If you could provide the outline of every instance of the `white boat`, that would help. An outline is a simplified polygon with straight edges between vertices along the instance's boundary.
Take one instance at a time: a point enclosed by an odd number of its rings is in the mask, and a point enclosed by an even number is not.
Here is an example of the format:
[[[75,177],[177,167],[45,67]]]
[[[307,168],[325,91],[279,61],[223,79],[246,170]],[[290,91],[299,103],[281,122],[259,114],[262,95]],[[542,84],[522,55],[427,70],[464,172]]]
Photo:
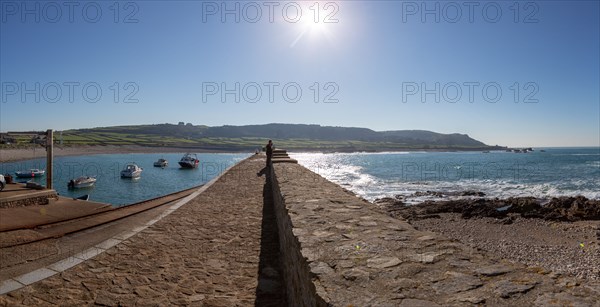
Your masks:
[[[19,171],[15,172],[16,176],[20,178],[24,178],[39,177],[44,176],[45,172],[45,170],[35,169],[29,169],[31,170],[23,171]]]
[[[178,163],[183,168],[195,168],[198,166],[199,162],[199,161],[196,154],[194,154],[186,153],[181,159]]]
[[[74,179],[70,180],[68,184],[68,188],[72,189],[79,188],[85,188],[93,186],[96,182],[96,178],[95,177],[83,176],[85,177],[81,177]]]
[[[136,164],[132,162],[133,163],[128,163],[125,167],[121,172],[121,177],[126,178],[135,178],[140,177],[141,173],[143,169],[141,168]]]
[[[168,166],[168,161],[165,159],[162,158],[158,160],[159,161],[154,162],[154,166],[157,167],[164,167]]]

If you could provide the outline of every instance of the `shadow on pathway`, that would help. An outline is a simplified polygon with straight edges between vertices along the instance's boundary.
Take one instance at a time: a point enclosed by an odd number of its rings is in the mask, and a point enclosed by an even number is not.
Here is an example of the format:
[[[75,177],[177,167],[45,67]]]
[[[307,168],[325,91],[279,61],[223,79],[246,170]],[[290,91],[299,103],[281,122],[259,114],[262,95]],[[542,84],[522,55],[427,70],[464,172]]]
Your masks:
[[[263,187],[263,204],[261,230],[261,247],[259,259],[259,268],[258,285],[256,289],[256,297],[255,306],[286,306],[284,282],[283,280],[279,249],[279,238],[274,207],[272,190],[270,182],[270,172],[268,168],[264,168],[256,175],[260,177],[265,174],[265,183]]]

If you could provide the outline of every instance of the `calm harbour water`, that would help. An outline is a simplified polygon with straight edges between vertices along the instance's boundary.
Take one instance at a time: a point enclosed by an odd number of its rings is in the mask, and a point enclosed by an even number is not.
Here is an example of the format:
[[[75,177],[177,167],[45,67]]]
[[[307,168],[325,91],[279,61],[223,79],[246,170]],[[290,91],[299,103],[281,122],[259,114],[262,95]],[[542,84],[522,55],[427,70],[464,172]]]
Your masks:
[[[414,193],[426,191],[445,192],[479,191],[485,193],[487,197],[533,196],[540,198],[581,195],[600,200],[600,148],[544,148],[545,152],[537,150],[527,153],[515,153],[500,151],[484,152],[414,152],[392,153],[335,153],[331,154],[311,153],[290,154],[303,165],[330,180],[343,186],[369,200],[387,196],[401,195],[407,197],[409,202],[415,203],[428,199],[440,199],[435,196],[415,196]],[[446,198],[460,198],[457,196],[450,196]]]
[[[600,199],[600,148],[545,148],[543,153],[538,149],[529,153],[513,153],[501,151],[493,151],[489,153],[475,152],[406,152],[384,153],[289,153],[301,164],[330,180],[343,186],[369,200],[387,196],[402,195],[410,202],[415,203],[430,199],[440,200],[438,196],[426,195],[414,196],[415,192],[431,191],[449,193],[468,191],[481,191],[488,197],[534,196],[540,198],[582,195],[589,198]],[[206,183],[250,154],[198,154],[201,163],[197,169],[181,169],[177,163],[183,154],[179,153],[156,154],[109,154],[55,158],[54,187],[62,196],[73,197],[89,194],[90,200],[112,204],[116,206],[128,204],[163,195]],[[0,164],[0,173],[4,174],[32,168],[45,168],[45,158]],[[67,190],[67,181],[80,176],[95,176],[98,180],[93,188]],[[144,169],[140,179],[120,179],[120,171],[129,162],[135,162]],[[153,167],[153,163],[160,158],[169,160],[169,166],[165,168]],[[45,176],[34,180],[45,185]],[[461,198],[458,196],[446,196],[446,198]]]
[[[107,203],[117,206],[129,204],[179,191],[206,183],[220,174],[234,164],[249,156],[249,154],[198,154],[200,163],[197,169],[181,169],[177,163],[184,153],[156,153],[152,154],[106,154],[83,156],[54,157],[54,173],[53,182],[54,188],[60,195],[68,197],[77,197],[89,193],[91,201]],[[31,160],[0,164],[0,174],[10,173],[15,177],[14,172],[34,168],[46,169],[45,159],[35,159]],[[70,190],[66,186],[69,180],[80,176],[93,176],[98,179],[94,187]],[[135,179],[125,179],[120,177],[120,172],[128,162],[134,162],[144,169],[140,178]],[[153,167],[153,163],[162,157],[169,161],[169,166],[164,168]],[[36,182],[45,185],[46,180],[45,176],[33,179]],[[18,181],[26,181],[26,178],[14,178]]]

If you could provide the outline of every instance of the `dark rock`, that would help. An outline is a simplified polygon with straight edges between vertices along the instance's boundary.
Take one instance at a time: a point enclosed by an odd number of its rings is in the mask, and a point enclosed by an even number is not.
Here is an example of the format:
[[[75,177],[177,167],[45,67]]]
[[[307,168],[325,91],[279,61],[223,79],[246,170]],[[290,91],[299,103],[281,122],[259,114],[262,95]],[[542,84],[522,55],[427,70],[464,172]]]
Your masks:
[[[496,206],[483,202],[479,201],[478,203],[465,206],[462,213],[462,217],[467,219],[474,217],[490,217],[501,218],[505,217],[507,213],[504,211],[498,211]]]
[[[519,197],[515,198],[511,197],[503,201],[508,205],[512,205],[507,211],[510,213],[518,213],[522,214],[540,210],[541,206],[537,199],[533,197]]]
[[[566,197],[552,198],[545,208],[563,216],[569,221],[586,220],[600,220],[600,200],[590,200],[582,196],[578,196],[576,197]]]
[[[486,195],[485,193],[478,191],[464,191],[459,193],[460,196],[475,196],[482,197]]]
[[[379,198],[374,200],[373,203],[379,205],[386,207],[391,207],[404,206],[404,202],[399,198],[386,197],[382,198]]]
[[[581,196],[576,197],[561,197],[551,199],[546,205],[542,205],[540,200],[532,197],[513,197],[506,199],[487,199],[483,198],[441,201],[426,201],[417,205],[407,206],[393,198],[387,198],[379,201],[393,204],[384,208],[393,216],[399,215],[408,220],[417,220],[431,218],[438,218],[439,213],[460,213],[463,218],[492,217],[500,219],[499,223],[510,224],[514,221],[506,216],[510,214],[519,214],[524,218],[535,218],[547,220],[564,221],[595,220],[600,220],[600,200],[590,200]],[[415,195],[436,195],[440,192],[425,191],[427,192],[416,192]],[[396,206],[399,202],[403,206]]]
[[[441,216],[438,214],[426,214],[428,215],[424,215],[420,218],[423,219],[441,219]]]

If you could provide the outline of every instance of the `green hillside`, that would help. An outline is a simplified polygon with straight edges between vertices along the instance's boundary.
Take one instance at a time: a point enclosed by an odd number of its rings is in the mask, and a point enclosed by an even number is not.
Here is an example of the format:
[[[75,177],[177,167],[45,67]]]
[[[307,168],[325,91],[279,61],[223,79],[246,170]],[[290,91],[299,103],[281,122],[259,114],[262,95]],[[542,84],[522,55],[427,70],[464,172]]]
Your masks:
[[[489,146],[464,134],[444,134],[419,130],[386,131],[379,132],[364,128],[342,127],[332,127],[316,125],[278,124],[209,127],[179,124],[158,124],[154,125],[119,126],[59,131],[55,132],[55,142],[67,146],[90,145],[133,145],[159,147],[197,148],[228,151],[253,150],[263,146],[268,139],[273,139],[278,147],[294,150],[339,151],[384,151],[407,150],[478,150],[501,149],[496,146]],[[18,143],[27,143],[26,139],[21,138]]]

